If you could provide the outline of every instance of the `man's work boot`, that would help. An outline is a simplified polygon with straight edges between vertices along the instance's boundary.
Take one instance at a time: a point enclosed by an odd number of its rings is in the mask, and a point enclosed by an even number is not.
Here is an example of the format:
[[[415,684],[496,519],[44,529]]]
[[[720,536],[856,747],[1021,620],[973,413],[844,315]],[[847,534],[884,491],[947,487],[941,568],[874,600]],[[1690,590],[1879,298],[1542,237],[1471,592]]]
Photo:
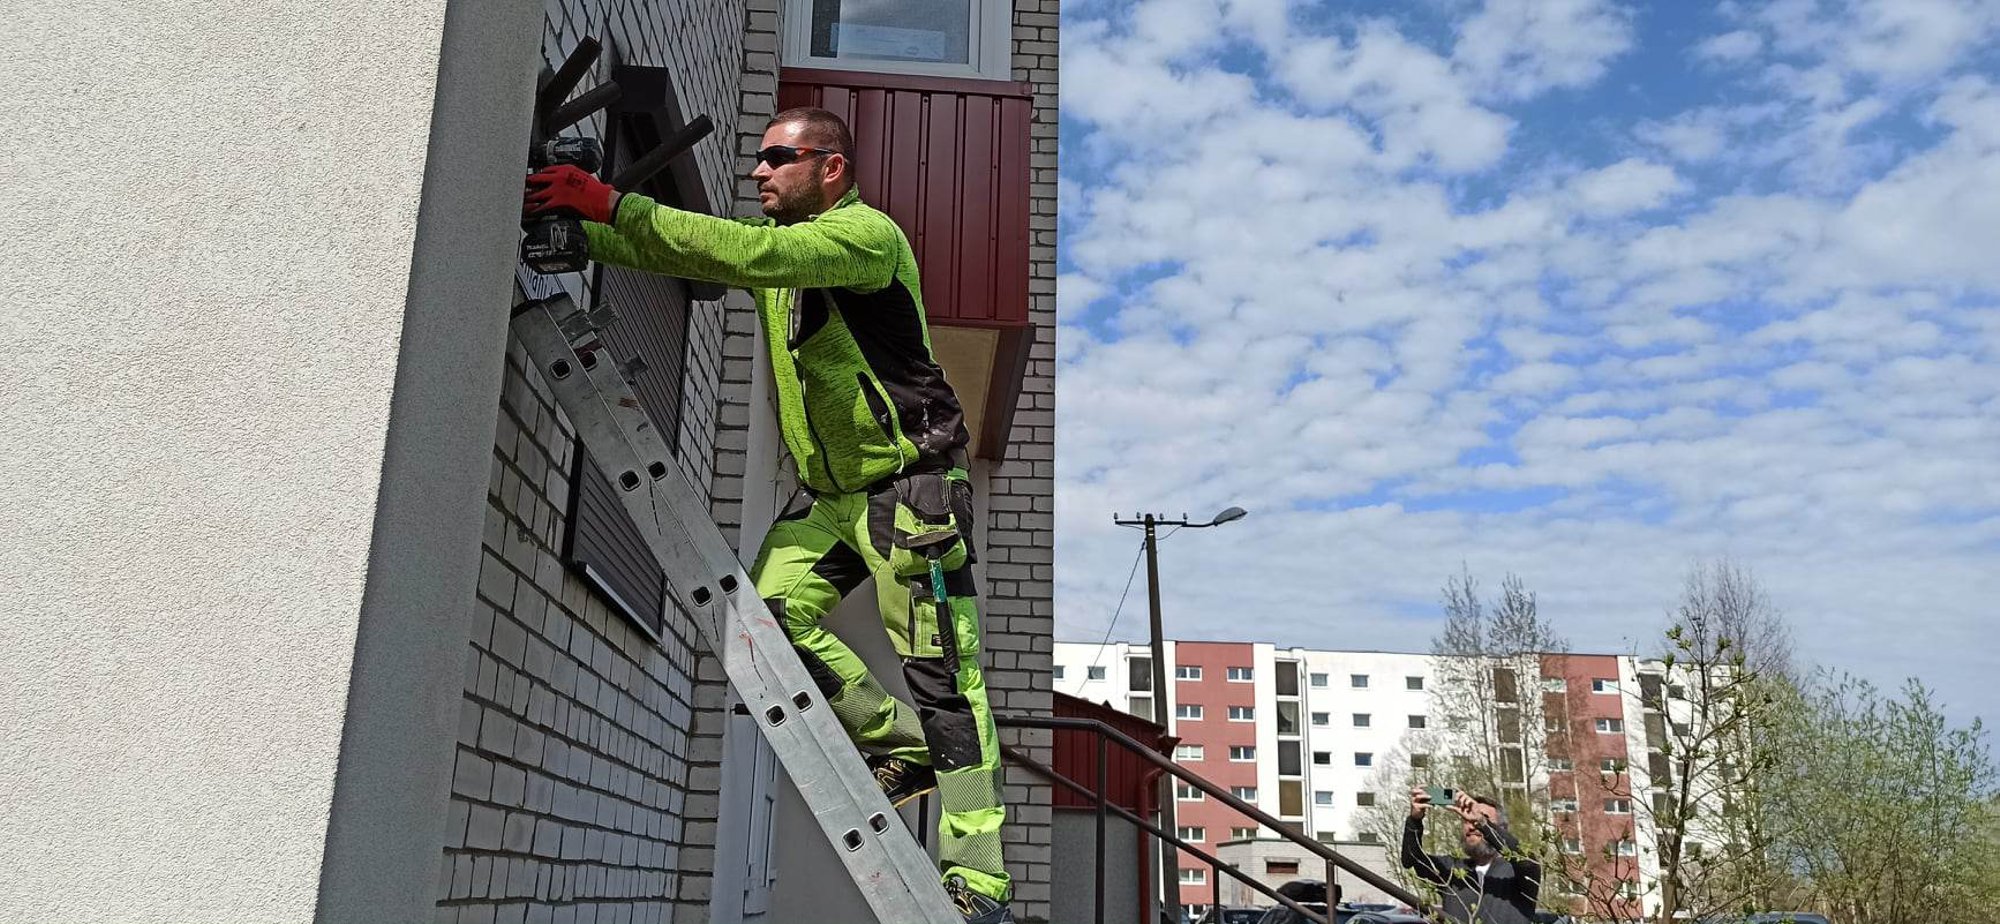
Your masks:
[[[900,807],[913,799],[937,789],[937,776],[931,767],[892,756],[869,757],[868,764],[878,785],[894,807]]]
[[[1015,924],[1009,906],[971,890],[962,877],[954,875],[945,880],[944,885],[956,908],[964,917],[966,924]]]

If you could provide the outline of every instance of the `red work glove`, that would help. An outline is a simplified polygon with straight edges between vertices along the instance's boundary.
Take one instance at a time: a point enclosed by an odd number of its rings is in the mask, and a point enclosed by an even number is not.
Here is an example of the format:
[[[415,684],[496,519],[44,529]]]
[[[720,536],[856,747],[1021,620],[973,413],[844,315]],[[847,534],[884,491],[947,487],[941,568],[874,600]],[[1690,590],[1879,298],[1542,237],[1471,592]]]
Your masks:
[[[523,210],[525,217],[551,213],[564,217],[576,217],[601,223],[611,223],[620,193],[588,172],[573,165],[563,164],[542,169],[527,176]]]

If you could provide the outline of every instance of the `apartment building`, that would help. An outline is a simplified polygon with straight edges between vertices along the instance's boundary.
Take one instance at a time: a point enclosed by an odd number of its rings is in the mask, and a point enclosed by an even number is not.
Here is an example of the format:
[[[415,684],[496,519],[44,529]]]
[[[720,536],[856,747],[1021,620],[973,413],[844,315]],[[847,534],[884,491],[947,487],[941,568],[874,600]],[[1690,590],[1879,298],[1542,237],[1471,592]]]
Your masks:
[[[1056,642],[1054,668],[1056,690],[1150,718],[1160,702],[1182,763],[1295,828],[1380,869],[1394,865],[1396,827],[1412,780],[1450,784],[1465,725],[1437,713],[1446,698],[1438,685],[1469,674],[1430,654],[1285,648],[1265,643],[1167,641],[1169,687],[1164,696],[1153,690],[1151,652],[1146,645]],[[1474,727],[1497,758],[1499,787],[1527,798],[1539,817],[1537,833],[1563,862],[1547,878],[1547,904],[1626,920],[1650,913],[1658,870],[1649,803],[1666,769],[1659,751],[1678,701],[1661,665],[1618,655],[1552,654],[1529,660],[1539,677],[1516,677],[1522,668],[1481,669],[1487,713]],[[1265,833],[1229,809],[1184,788],[1175,809],[1181,836],[1203,846],[1230,844],[1223,856],[1252,857],[1254,867],[1242,870],[1272,883],[1324,874],[1257,845]],[[1179,873],[1183,905],[1204,906],[1216,894],[1207,862],[1183,853]],[[1349,898],[1360,898],[1366,887],[1348,881]]]

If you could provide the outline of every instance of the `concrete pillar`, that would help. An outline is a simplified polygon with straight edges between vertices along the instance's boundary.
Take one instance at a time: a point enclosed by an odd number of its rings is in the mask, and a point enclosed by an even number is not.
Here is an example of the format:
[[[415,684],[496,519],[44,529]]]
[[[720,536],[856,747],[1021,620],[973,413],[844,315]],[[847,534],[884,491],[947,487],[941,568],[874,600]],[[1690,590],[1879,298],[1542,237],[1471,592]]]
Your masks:
[[[278,0],[237,4],[87,0],[23,5],[7,17],[9,189],[18,207],[0,237],[6,259],[0,462],[0,760],[9,798],[0,843],[0,921],[429,921],[443,825],[464,637],[474,588],[508,306],[525,131],[539,48],[540,3],[523,0]]]

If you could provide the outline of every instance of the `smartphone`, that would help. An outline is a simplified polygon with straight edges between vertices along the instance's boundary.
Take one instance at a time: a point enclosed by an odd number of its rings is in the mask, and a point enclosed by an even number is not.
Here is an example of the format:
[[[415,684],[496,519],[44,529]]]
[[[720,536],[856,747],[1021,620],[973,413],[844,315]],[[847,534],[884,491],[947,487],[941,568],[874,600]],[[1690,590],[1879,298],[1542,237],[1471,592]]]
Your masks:
[[[1452,788],[1440,787],[1426,787],[1426,791],[1429,797],[1431,804],[1439,806],[1447,805],[1453,802],[1456,796],[1456,790]]]

